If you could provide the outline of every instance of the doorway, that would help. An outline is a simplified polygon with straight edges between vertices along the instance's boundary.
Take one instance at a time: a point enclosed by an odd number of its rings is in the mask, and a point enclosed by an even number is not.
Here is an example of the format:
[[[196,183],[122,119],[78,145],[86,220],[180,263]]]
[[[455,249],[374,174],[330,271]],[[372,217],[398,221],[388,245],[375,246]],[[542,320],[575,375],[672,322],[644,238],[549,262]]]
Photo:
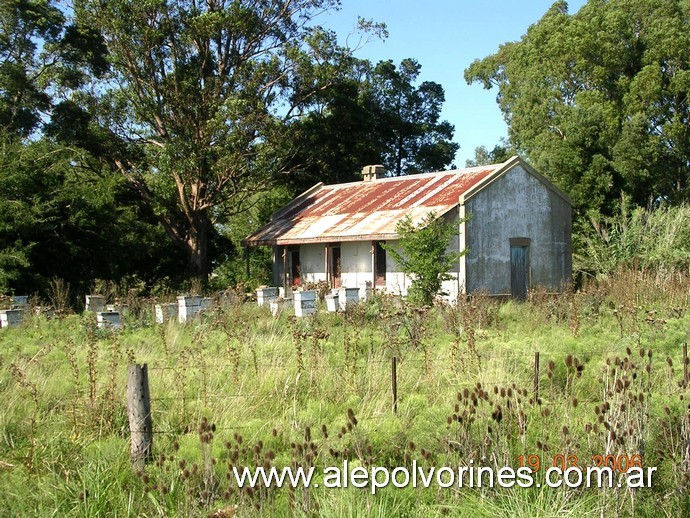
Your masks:
[[[290,268],[291,286],[301,286],[301,266],[299,248],[290,249],[289,253],[290,263]]]
[[[386,264],[387,266],[386,251],[382,245],[383,241],[376,241],[374,244],[374,266],[375,270],[374,274],[375,286],[386,286]]]
[[[330,247],[329,260],[330,261],[329,268],[330,279],[329,280],[331,288],[340,288],[342,283],[341,276],[341,247],[338,245],[334,245]]]
[[[530,286],[530,238],[510,238],[510,258],[511,280],[511,293],[512,297],[518,300],[526,300]]]

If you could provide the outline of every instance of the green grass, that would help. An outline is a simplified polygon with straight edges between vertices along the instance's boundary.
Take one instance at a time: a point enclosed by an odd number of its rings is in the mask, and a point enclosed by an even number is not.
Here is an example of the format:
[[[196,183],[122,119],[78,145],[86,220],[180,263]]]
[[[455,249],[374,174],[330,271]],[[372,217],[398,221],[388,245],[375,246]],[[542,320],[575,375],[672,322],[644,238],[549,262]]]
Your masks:
[[[274,320],[266,310],[250,305],[220,309],[187,325],[151,326],[146,319],[130,318],[126,331],[114,334],[95,329],[92,317],[74,315],[61,320],[27,319],[21,327],[0,332],[0,507],[17,516],[201,516],[237,505],[238,516],[545,516],[620,514],[682,514],[690,509],[686,490],[689,469],[683,447],[690,438],[689,388],[682,386],[682,346],[690,330],[687,285],[657,286],[651,278],[629,275],[557,297],[535,292],[530,303],[498,303],[480,295],[454,309],[438,308],[420,313],[382,298],[337,316],[321,312],[315,317],[296,321],[285,314]],[[481,464],[496,467],[517,466],[519,455],[539,454],[545,466],[558,453],[574,454],[589,465],[594,454],[641,455],[645,466],[659,466],[654,487],[635,492],[549,489],[421,489],[388,487],[374,495],[359,489],[274,490],[250,495],[231,488],[225,479],[229,462],[251,466],[263,463],[269,450],[273,453],[272,465],[339,466],[343,458],[366,465],[403,466],[415,460],[428,466]],[[129,427],[125,405],[126,367],[130,361],[149,364],[156,461],[138,476],[129,466]],[[398,357],[398,413],[392,413],[391,358]],[[533,401],[534,351],[540,351],[539,403]],[[216,427],[211,442],[202,444],[198,430],[203,418]],[[607,402],[612,408],[600,424],[597,411]],[[618,442],[611,443],[604,421],[617,432]],[[614,390],[623,374],[629,386]],[[319,455],[305,455],[312,444]],[[178,462],[192,470],[187,477]],[[579,376],[573,358],[583,367]]]

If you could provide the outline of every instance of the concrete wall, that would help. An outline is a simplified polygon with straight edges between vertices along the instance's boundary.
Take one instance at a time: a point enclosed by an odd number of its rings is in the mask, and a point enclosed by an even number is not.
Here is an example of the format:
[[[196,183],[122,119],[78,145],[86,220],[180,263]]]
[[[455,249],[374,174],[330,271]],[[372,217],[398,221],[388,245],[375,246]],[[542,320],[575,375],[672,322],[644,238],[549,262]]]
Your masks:
[[[490,294],[510,293],[510,238],[521,237],[530,238],[531,286],[543,286],[556,291],[571,278],[572,258],[571,227],[571,207],[566,201],[518,164],[503,176],[465,202],[464,212],[472,218],[463,225],[465,245],[470,249],[460,270],[466,269],[466,288],[468,292],[486,289]]]
[[[341,271],[342,287],[352,288],[364,286],[366,282],[373,283],[372,262],[372,241],[359,241],[357,242],[345,242],[341,243]]]
[[[314,244],[307,244],[299,246],[300,255],[302,282],[317,282],[326,280],[325,265],[325,245],[320,243]]]

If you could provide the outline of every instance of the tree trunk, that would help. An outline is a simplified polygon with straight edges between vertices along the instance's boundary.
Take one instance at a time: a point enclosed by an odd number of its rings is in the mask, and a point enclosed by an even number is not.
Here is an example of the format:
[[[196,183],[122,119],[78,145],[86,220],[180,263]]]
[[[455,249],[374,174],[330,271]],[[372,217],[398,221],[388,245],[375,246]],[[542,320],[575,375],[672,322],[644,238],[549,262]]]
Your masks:
[[[188,257],[188,272],[190,280],[194,288],[201,288],[205,287],[208,281],[209,272],[208,257],[208,241],[210,226],[207,214],[205,213],[195,215],[189,229],[189,236],[186,242],[186,250]]]

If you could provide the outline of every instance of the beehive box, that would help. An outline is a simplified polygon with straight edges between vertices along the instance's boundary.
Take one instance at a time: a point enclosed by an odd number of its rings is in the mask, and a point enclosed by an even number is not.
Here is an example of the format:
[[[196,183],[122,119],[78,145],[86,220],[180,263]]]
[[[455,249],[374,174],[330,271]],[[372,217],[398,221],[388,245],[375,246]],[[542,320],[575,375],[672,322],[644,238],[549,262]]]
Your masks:
[[[120,312],[114,311],[109,311],[105,312],[96,312],[97,320],[97,324],[99,328],[105,329],[109,329],[118,330],[122,329],[122,321]]]
[[[336,294],[327,294],[325,297],[327,309],[330,312],[337,312],[339,308],[339,296],[336,292]]]
[[[105,307],[105,311],[108,312],[118,312],[123,316],[127,316],[129,313],[129,306],[126,304],[107,304]]]
[[[14,295],[16,296],[12,296],[12,301],[11,303],[12,309],[18,309],[22,308],[28,304],[28,296],[24,295],[20,296],[18,295]]]
[[[256,290],[257,300],[258,305],[261,306],[268,305],[271,301],[276,299],[278,295],[278,287],[264,287]]]
[[[316,312],[317,304],[317,292],[314,290],[305,290],[303,291],[298,291],[294,292],[294,299],[295,317],[302,317]]]
[[[103,312],[105,305],[105,296],[99,295],[86,295],[85,307],[86,311],[99,312]]]
[[[178,320],[181,324],[192,319],[197,312],[201,309],[201,305],[202,297],[197,295],[193,295],[189,296],[178,296]]]
[[[22,321],[22,317],[23,311],[20,309],[10,309],[8,310],[0,310],[0,328],[14,327],[20,325]]]
[[[178,316],[178,307],[179,307],[177,303],[167,303],[165,304],[158,304],[154,306],[155,319],[156,323],[162,324]]]
[[[347,305],[348,304],[355,303],[359,303],[359,288],[346,288],[344,287],[339,289],[339,304],[341,310],[345,310]]]

